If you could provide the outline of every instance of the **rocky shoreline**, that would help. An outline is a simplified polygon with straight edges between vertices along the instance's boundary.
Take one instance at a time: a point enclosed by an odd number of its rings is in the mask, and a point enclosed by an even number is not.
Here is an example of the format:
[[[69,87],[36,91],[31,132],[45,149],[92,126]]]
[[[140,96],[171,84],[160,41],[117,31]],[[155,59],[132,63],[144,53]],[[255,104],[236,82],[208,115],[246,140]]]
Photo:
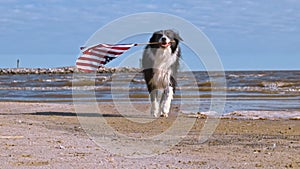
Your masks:
[[[77,68],[73,66],[69,66],[70,67],[47,68],[0,68],[0,75],[5,75],[24,74],[64,74],[79,73],[83,73],[85,72],[80,72]],[[97,71],[97,73],[107,73],[126,72],[140,72],[141,70],[142,69],[136,68],[124,67],[116,68],[104,67],[100,67]]]

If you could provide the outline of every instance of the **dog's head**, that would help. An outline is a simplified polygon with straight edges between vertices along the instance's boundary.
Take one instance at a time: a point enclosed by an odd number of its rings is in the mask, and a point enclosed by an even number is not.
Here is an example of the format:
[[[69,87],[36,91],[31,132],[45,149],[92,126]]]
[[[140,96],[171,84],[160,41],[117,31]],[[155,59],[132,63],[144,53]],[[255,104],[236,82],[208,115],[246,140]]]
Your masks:
[[[182,41],[182,39],[179,35],[179,34],[172,30],[159,30],[161,31],[154,32],[151,38],[150,37],[150,42],[159,42],[156,44],[151,44],[150,46],[153,48],[166,48],[170,47],[172,50],[173,53],[176,49],[179,43],[179,41]]]

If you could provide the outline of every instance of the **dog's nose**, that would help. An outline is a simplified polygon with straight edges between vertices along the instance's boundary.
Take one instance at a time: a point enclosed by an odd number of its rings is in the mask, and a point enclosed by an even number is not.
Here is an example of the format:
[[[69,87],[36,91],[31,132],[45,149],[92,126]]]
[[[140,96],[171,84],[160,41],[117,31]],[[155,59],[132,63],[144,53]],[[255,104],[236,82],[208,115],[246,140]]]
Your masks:
[[[163,36],[161,40],[164,42],[166,42],[167,39],[164,37]]]

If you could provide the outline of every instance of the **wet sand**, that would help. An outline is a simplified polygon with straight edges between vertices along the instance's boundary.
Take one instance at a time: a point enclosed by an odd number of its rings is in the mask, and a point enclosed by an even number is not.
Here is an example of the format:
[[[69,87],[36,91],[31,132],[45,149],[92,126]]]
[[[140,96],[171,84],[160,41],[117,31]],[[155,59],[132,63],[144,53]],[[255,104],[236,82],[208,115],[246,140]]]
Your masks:
[[[151,157],[143,158],[129,158],[114,154],[98,145],[86,134],[79,122],[73,104],[65,104],[27,103],[9,102],[0,102],[0,143],[1,147],[0,154],[1,168],[114,168],[300,168],[300,120],[277,119],[277,120],[260,119],[256,120],[229,118],[221,119],[216,129],[211,137],[204,143],[199,144],[198,139],[200,131],[207,117],[205,116],[195,119],[195,124],[186,137],[180,142],[169,150],[160,154]],[[117,114],[117,110],[110,104],[101,104],[102,114],[101,115],[115,130],[126,135],[135,134],[135,137],[156,135],[169,127],[174,121],[177,115],[173,113],[170,118],[160,118],[148,124],[140,125],[129,120]],[[149,108],[149,104],[137,104],[136,109],[146,112]],[[188,120],[193,117],[178,114]],[[148,118],[148,116],[142,114],[139,119]]]

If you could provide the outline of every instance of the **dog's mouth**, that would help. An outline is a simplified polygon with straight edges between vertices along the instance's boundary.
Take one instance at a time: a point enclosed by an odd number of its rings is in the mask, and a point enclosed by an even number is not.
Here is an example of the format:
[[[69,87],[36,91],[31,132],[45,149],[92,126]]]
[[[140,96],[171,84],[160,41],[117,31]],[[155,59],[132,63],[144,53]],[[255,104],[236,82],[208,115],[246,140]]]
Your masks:
[[[161,47],[166,48],[170,46],[171,44],[171,42],[167,43],[168,42],[161,42],[160,45]]]

